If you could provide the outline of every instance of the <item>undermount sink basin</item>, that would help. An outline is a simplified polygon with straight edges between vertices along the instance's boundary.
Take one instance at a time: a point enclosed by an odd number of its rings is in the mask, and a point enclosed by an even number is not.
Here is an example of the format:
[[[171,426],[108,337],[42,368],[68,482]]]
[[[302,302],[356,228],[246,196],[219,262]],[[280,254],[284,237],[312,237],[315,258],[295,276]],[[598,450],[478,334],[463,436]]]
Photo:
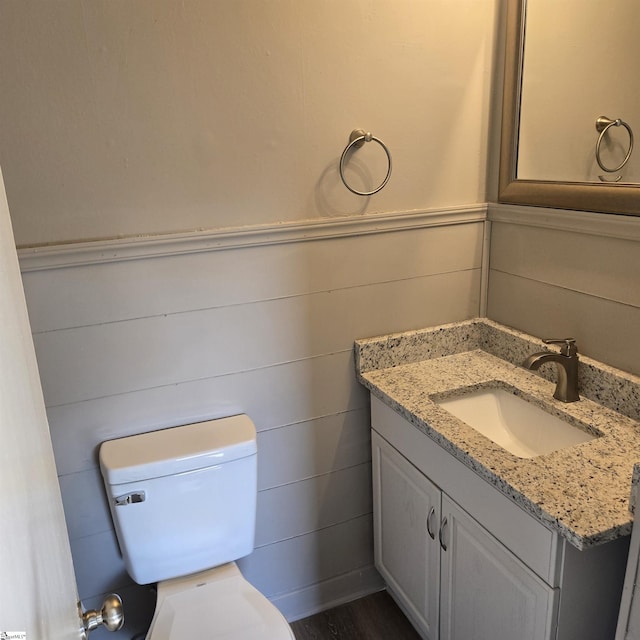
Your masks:
[[[546,412],[537,406],[503,389],[492,388],[473,392],[462,396],[434,401],[440,406],[482,434],[514,455],[523,458],[530,458],[562,449],[594,439],[596,436],[581,429]]]

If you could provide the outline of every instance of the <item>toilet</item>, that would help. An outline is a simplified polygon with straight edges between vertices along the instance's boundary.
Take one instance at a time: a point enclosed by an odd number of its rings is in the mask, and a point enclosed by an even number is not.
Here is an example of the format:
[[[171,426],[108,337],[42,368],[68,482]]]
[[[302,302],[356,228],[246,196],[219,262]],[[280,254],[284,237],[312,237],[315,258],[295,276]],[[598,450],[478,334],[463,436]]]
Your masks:
[[[243,577],[235,561],[253,551],[256,511],[257,485],[257,448],[255,427],[247,415],[229,417],[156,431],[105,442],[100,447],[100,465],[118,540],[127,571],[137,584],[157,583],[157,602],[147,640],[294,640],[294,636],[285,618],[273,604]]]

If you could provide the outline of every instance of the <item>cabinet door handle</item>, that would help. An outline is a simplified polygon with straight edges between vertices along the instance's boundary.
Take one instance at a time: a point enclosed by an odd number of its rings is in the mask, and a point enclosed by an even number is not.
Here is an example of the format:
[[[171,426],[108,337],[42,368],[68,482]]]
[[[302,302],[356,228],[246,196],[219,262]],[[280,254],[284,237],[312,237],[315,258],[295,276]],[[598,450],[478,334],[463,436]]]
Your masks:
[[[445,532],[448,525],[447,516],[442,520],[439,532],[439,539],[440,545],[443,551],[447,551],[447,545],[444,540]]]
[[[427,531],[432,540],[436,539],[435,538],[435,533],[432,528],[431,523],[432,523],[432,519],[435,515],[435,507],[432,506],[429,512],[426,523]]]

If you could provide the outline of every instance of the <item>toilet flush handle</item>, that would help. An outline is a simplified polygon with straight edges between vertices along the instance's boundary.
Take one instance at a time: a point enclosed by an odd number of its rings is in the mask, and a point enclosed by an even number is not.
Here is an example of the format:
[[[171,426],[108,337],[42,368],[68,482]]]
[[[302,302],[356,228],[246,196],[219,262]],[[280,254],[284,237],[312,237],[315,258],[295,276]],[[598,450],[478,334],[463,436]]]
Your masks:
[[[81,612],[84,629],[83,640],[85,640],[90,632],[96,629],[101,625],[104,625],[108,631],[117,631],[121,629],[124,623],[124,615],[121,597],[116,594],[111,594],[104,600],[101,611],[92,610]],[[79,603],[80,610],[83,609]]]

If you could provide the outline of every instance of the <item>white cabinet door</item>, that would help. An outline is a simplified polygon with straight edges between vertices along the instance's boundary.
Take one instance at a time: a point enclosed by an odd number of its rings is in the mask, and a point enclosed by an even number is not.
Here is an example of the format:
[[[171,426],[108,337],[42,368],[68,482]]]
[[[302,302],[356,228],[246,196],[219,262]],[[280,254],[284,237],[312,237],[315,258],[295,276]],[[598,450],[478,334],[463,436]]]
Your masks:
[[[640,528],[638,518],[634,518],[627,563],[615,640],[632,640],[640,638]],[[632,487],[636,504],[640,503],[640,489],[635,483]]]
[[[406,612],[422,634],[431,640],[437,640],[439,633],[439,589],[440,567],[438,535],[438,527],[440,519],[440,490],[383,439],[372,431],[375,557],[376,566],[391,589],[401,601]]]
[[[443,493],[442,502],[443,543],[441,587],[441,639],[446,640],[543,640],[553,637],[552,633],[556,623],[557,592],[545,583],[447,496]]]

